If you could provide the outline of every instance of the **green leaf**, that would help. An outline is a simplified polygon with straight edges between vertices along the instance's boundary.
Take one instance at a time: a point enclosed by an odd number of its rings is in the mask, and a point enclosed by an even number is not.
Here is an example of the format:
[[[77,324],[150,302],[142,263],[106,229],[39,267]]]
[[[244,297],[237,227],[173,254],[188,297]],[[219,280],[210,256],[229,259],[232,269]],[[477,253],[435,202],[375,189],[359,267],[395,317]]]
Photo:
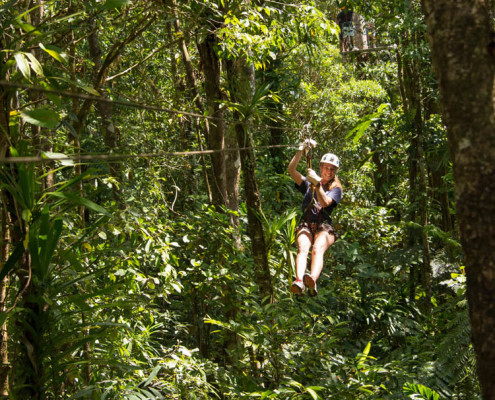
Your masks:
[[[406,394],[409,398],[413,399],[424,400],[439,400],[440,398],[439,394],[435,391],[423,385],[419,384],[414,384],[406,382],[403,387],[404,394]]]
[[[111,215],[102,207],[88,199],[72,194],[57,192],[52,192],[47,195],[61,198],[66,200],[70,203],[74,205],[81,205],[98,213],[103,214],[107,216]]]
[[[161,369],[161,365],[159,365],[155,367],[150,375],[142,384],[143,387],[147,387],[152,381],[156,376],[160,370]]]
[[[41,36],[42,34],[37,28],[30,24],[22,21],[23,20],[17,19],[16,18],[15,24],[20,27],[25,33],[30,34],[30,33],[34,34],[38,36]]]
[[[30,79],[31,75],[31,71],[26,55],[23,53],[15,53],[14,55],[17,65],[18,68],[22,74],[26,79]]]
[[[63,222],[62,219],[56,219],[51,226],[51,228],[48,233],[49,235],[45,248],[43,250],[42,255],[44,259],[44,263],[47,265],[49,264],[57,246],[59,241],[63,226]]]
[[[107,0],[103,6],[104,9],[113,9],[120,8],[126,5],[131,4],[131,0]]]
[[[45,158],[50,159],[54,159],[61,162],[62,165],[70,166],[74,166],[74,161],[71,159],[66,155],[62,153],[50,152],[42,152],[42,157]]]
[[[68,60],[67,56],[63,51],[62,49],[56,46],[52,45],[44,45],[41,43],[39,43],[40,48],[42,49],[51,56],[58,61],[65,64]]]
[[[49,78],[51,79],[58,80],[80,88],[91,94],[96,96],[100,96],[100,94],[93,88],[89,86],[73,80],[58,76],[53,76]]]
[[[34,110],[21,112],[21,116],[25,121],[34,125],[50,129],[56,128],[60,122],[60,118],[59,114],[52,110],[39,108]]]
[[[307,389],[306,387],[306,390],[311,396],[314,400],[317,400],[322,398],[312,389],[308,387]]]
[[[357,143],[371,124],[371,123],[380,119],[385,110],[385,109],[389,107],[389,103],[384,103],[380,105],[375,113],[367,115],[361,119],[355,127],[346,135],[346,139],[350,138],[351,136],[355,135],[353,141],[355,143]]]
[[[3,267],[0,272],[0,281],[12,270],[16,263],[20,258],[22,255],[24,251],[24,247],[23,242],[19,242],[16,246],[14,250],[9,257],[3,266]]]
[[[83,389],[77,392],[69,398],[69,400],[73,399],[86,398],[90,398],[92,393],[95,391],[96,387],[97,386],[88,386]]]
[[[33,54],[29,53],[26,53],[26,55],[29,59],[31,68],[32,68],[35,73],[39,76],[44,76],[44,74],[42,66],[40,63]]]
[[[365,364],[364,364],[369,354],[371,346],[371,342],[368,342],[367,346],[366,346],[358,360],[358,364],[357,367],[360,368],[364,367]]]

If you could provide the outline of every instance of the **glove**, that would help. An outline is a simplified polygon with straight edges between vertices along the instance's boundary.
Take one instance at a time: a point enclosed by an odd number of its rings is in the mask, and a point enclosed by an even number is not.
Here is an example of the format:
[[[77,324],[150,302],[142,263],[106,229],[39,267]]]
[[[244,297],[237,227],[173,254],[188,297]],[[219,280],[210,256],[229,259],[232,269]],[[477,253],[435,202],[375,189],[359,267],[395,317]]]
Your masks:
[[[300,144],[299,149],[300,151],[304,150],[307,148],[312,148],[316,147],[317,143],[315,140],[311,139],[306,139]]]
[[[321,179],[313,169],[308,169],[307,172],[306,180],[310,182],[311,184],[316,185],[319,183],[320,183]]]

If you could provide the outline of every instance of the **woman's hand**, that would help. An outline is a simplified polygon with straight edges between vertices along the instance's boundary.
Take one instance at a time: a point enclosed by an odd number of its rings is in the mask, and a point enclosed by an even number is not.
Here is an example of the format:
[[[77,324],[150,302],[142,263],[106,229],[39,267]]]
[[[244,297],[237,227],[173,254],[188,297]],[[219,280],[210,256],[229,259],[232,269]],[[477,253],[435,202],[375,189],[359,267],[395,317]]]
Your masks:
[[[319,182],[320,184],[321,179],[313,169],[308,169],[306,179],[311,183],[316,186]]]
[[[299,150],[302,151],[308,148],[308,149],[316,147],[317,143],[315,140],[311,139],[305,139],[299,146]]]

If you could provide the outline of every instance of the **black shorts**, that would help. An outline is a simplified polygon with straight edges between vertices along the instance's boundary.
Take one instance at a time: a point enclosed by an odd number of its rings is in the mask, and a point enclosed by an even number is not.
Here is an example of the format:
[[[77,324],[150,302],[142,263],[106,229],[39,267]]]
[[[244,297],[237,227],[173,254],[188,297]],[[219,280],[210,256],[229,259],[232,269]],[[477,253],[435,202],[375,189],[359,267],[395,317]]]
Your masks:
[[[318,232],[324,231],[330,234],[335,236],[335,240],[338,238],[338,234],[331,221],[326,220],[319,223],[317,222],[311,222],[303,221],[297,226],[296,231],[296,237],[301,231],[305,231],[309,233],[314,237]]]

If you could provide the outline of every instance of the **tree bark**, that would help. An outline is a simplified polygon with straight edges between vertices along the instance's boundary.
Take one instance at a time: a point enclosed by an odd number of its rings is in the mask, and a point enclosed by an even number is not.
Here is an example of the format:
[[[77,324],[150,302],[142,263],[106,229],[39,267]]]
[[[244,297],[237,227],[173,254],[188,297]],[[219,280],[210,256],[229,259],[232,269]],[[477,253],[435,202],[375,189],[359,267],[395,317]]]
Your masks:
[[[241,166],[244,184],[244,190],[246,198],[247,213],[248,219],[248,233],[251,240],[252,250],[254,260],[255,278],[259,288],[260,297],[263,303],[272,302],[274,294],[269,266],[263,226],[259,217],[262,213],[261,204],[261,198],[256,178],[255,169],[255,160],[254,147],[251,136],[240,119],[240,112],[234,111],[235,130],[239,148],[249,148],[240,151],[241,159]],[[250,99],[243,99],[241,93],[250,93],[254,84],[254,75],[250,70],[244,59],[235,60],[226,62],[228,66],[227,71],[232,86],[231,89],[232,101],[242,104],[250,101]],[[234,86],[232,82],[236,82]]]
[[[209,33],[198,46],[205,82],[205,88],[208,116],[215,118],[210,122],[210,129],[208,139],[209,150],[221,150],[211,154],[213,178],[211,184],[213,204],[217,206],[228,205],[228,200],[226,177],[226,169],[224,149],[225,149],[225,131],[224,112],[219,103],[222,99],[223,95],[220,83],[221,69],[220,61],[215,52],[215,47],[217,39],[214,33]]]
[[[467,275],[467,294],[470,312],[473,342],[477,358],[478,372],[484,399],[495,399],[495,184],[495,115],[494,111],[495,71],[495,43],[489,3],[481,0],[423,0],[429,39],[432,51],[433,64],[438,78],[444,121],[447,127],[449,145],[453,162],[457,216]]]
[[[8,396],[9,375],[10,371],[8,353],[8,338],[7,334],[6,323],[1,326],[0,339],[0,396]],[[0,157],[6,157],[8,150],[8,146],[7,137],[9,137],[9,123],[8,118],[10,110],[7,92],[0,86],[0,102],[1,106],[0,113]],[[0,262],[3,264],[6,260],[9,253],[9,248],[10,236],[8,220],[8,212],[6,206],[6,196],[5,189],[1,189],[0,193],[1,207],[0,213],[1,219],[0,246]],[[0,283],[0,311],[5,312],[6,307],[5,300],[6,289],[8,282],[7,277]],[[0,71],[4,64],[3,56],[0,54]],[[1,77],[7,80],[8,77]]]

